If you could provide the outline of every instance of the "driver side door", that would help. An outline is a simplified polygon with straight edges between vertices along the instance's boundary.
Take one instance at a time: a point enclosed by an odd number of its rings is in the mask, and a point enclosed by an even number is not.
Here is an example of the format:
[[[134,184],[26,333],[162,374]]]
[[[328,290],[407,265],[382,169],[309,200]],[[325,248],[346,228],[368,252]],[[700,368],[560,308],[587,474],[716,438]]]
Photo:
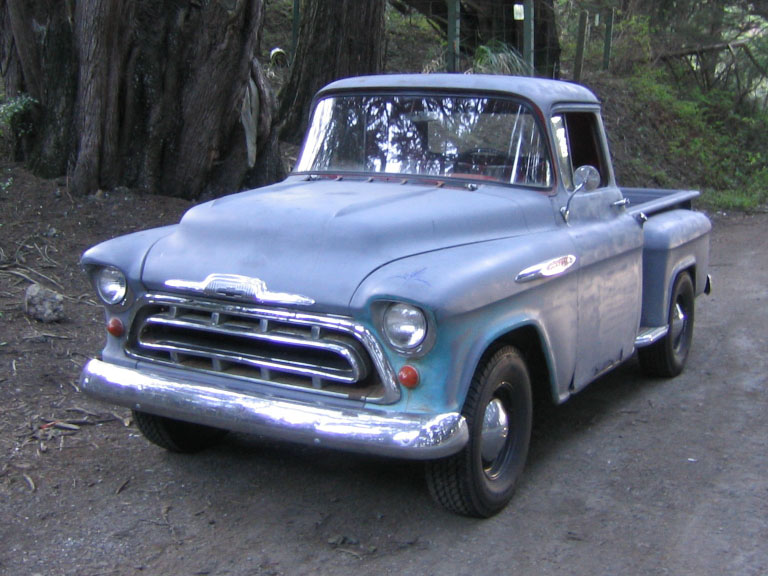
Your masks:
[[[561,110],[552,118],[561,172],[566,190],[574,191],[573,174],[578,166],[592,165],[600,172],[600,183],[594,190],[577,192],[570,202],[567,227],[579,257],[577,355],[572,389],[578,390],[632,354],[640,319],[642,288],[642,229],[634,218],[626,214],[621,191],[615,186],[606,149],[603,129],[597,110]]]

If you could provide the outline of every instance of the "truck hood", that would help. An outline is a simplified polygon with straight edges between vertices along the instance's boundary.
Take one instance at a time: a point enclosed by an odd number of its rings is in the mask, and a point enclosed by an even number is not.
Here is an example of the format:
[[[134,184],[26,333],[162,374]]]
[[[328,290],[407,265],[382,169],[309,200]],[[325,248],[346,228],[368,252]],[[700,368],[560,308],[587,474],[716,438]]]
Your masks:
[[[172,233],[159,240],[147,254],[142,274],[143,283],[150,290],[217,293],[208,286],[217,280],[259,279],[246,282],[249,299],[287,304],[315,305],[330,311],[345,309],[360,282],[374,270],[392,261],[412,255],[460,245],[513,236],[526,231],[525,220],[515,195],[528,192],[490,186],[471,191],[464,188],[358,180],[328,180],[310,181],[293,177],[279,184],[229,196],[190,209]]]

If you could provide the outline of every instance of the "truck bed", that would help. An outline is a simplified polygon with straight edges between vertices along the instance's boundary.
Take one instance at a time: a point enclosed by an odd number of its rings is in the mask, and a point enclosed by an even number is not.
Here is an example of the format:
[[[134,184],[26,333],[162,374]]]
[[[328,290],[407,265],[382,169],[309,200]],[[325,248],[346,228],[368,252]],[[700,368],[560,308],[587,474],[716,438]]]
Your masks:
[[[634,215],[642,212],[647,216],[674,209],[691,209],[691,204],[692,200],[701,194],[695,190],[683,190],[648,188],[641,188],[621,187],[622,195],[631,201],[627,211]]]

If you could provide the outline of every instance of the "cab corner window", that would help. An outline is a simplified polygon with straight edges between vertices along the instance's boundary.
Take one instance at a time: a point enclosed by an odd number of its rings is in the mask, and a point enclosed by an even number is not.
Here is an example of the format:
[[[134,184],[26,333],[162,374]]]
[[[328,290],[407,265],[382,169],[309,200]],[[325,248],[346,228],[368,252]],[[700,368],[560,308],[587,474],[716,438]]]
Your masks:
[[[608,171],[601,142],[598,118],[594,112],[562,112],[552,117],[552,127],[555,140],[556,151],[564,185],[566,189],[573,190],[573,173],[578,167],[587,165],[594,166],[600,174],[601,179],[600,186],[605,186],[608,182]]]

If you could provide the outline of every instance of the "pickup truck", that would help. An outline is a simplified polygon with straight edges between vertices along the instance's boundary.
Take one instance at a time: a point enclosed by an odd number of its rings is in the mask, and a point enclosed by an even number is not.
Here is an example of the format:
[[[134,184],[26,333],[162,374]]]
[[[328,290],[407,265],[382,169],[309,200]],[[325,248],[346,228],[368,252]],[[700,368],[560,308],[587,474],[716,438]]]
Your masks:
[[[634,354],[648,374],[671,378],[683,370],[692,343],[695,296],[709,292],[708,264],[710,221],[690,205],[699,192],[618,188],[615,180],[597,97],[583,86],[559,81],[501,76],[435,74],[371,76],[341,80],[324,87],[314,99],[308,131],[294,170],[283,182],[206,202],[190,209],[179,223],[112,239],[86,251],[81,261],[106,309],[106,344],[99,359],[88,361],[81,375],[81,390],[94,397],[132,409],[136,426],[151,442],[172,451],[193,452],[213,444],[227,431],[254,433],[266,438],[390,457],[424,460],[428,487],[435,500],[453,513],[489,517],[507,505],[523,470],[529,448],[534,394],[559,404]]]

